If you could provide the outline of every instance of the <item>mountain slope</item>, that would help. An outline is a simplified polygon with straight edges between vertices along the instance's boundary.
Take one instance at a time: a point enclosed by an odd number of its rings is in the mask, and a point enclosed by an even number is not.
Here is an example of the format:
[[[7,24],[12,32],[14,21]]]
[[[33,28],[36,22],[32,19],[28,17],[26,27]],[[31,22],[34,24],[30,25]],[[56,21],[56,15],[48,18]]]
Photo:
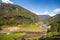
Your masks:
[[[49,25],[53,26],[51,28],[52,31],[59,31],[60,29],[60,14],[56,14],[56,15],[52,17],[52,18],[48,20]]]
[[[50,18],[52,17],[48,15],[38,15],[41,22],[45,22],[46,21]]]
[[[29,24],[34,23],[38,21],[38,16],[35,14],[24,8],[20,6],[12,4],[0,3],[0,26],[5,25],[12,25],[25,24]]]

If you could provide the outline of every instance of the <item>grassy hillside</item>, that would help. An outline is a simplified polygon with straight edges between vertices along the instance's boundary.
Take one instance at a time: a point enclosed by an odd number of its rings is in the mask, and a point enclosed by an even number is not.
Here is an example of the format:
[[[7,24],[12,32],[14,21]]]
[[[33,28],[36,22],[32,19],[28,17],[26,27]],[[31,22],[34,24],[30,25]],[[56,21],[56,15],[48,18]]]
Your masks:
[[[25,33],[18,33],[14,34],[11,34],[0,36],[0,40],[13,40],[13,38],[17,39],[17,38],[25,35]]]
[[[48,20],[49,25],[53,26],[51,27],[51,31],[60,31],[60,14],[58,14],[54,16],[50,19],[49,18],[49,22]]]
[[[28,25],[29,24],[38,22],[38,16],[35,14],[24,8],[20,6],[13,4],[0,3],[0,26],[7,25]]]

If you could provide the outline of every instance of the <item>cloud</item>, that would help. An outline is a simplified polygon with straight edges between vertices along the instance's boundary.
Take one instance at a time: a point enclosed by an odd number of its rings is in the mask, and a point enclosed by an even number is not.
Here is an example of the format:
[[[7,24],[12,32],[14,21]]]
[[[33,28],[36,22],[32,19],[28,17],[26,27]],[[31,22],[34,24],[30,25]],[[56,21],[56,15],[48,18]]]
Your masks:
[[[41,14],[53,16],[57,14],[53,13],[50,13],[49,11],[46,11]]]
[[[48,15],[49,12],[47,11],[45,11],[41,13],[39,12],[33,12],[36,13],[38,15]]]
[[[53,16],[57,14],[55,13],[53,13],[52,11],[52,13],[48,11],[45,11],[41,13],[34,12],[38,15],[48,15]]]
[[[48,14],[51,16],[57,15],[55,14]]]
[[[1,1],[5,3],[9,3],[13,4],[13,2],[9,0],[3,0]]]
[[[57,8],[53,10],[53,12],[60,13],[60,8]]]
[[[37,15],[48,15],[53,16],[59,13],[60,13],[60,8],[56,8],[56,9],[49,11],[47,10],[43,12],[38,12],[40,13],[36,12]]]

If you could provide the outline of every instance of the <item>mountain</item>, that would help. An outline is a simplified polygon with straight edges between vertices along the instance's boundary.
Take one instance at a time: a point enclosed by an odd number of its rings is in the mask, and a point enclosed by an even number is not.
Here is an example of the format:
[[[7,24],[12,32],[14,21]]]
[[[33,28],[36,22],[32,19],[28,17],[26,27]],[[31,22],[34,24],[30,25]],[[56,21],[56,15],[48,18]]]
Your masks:
[[[18,5],[12,4],[0,3],[0,26],[5,25],[13,25],[24,24],[22,25],[26,24],[30,24],[33,23],[38,22],[38,16],[30,11]]]
[[[56,15],[50,18],[49,21],[56,21],[60,20],[60,14],[56,14]]]
[[[60,29],[60,13],[58,14],[57,14],[48,20],[49,25],[53,26],[51,28],[52,31],[59,31]]]
[[[46,21],[50,18],[52,17],[48,15],[38,15],[39,18],[41,22],[45,22]]]

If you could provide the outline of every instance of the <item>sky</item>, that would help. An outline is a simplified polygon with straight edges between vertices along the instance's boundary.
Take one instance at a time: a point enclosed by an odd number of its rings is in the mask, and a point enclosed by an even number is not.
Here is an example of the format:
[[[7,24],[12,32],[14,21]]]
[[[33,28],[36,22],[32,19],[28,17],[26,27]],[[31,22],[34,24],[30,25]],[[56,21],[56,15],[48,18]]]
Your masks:
[[[29,10],[34,13],[38,15],[48,15],[53,16],[59,13],[60,13],[60,0],[1,0],[1,2],[7,3],[16,4],[21,6],[28,10]]]

